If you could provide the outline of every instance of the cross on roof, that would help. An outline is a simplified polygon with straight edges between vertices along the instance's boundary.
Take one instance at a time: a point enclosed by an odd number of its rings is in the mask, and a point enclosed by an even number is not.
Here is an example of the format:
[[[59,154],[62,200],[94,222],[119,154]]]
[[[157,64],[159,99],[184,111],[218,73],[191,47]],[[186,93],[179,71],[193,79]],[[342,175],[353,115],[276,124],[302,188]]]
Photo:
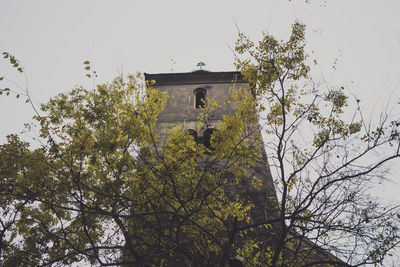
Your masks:
[[[200,69],[201,71],[202,69],[202,67],[205,66],[205,63],[201,61],[198,63],[197,63],[196,67],[197,65]]]

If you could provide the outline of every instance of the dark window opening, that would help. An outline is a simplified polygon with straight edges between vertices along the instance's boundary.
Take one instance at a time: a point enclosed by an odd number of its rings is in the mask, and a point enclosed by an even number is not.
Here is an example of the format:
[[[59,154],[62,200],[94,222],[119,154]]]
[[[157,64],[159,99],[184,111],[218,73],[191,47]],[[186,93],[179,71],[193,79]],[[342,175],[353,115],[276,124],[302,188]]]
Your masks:
[[[195,92],[195,108],[204,108],[206,105],[206,93],[204,89],[197,89]]]
[[[192,129],[188,129],[189,136],[190,134],[194,139],[194,140],[197,144],[198,140],[198,136],[196,131]]]
[[[211,142],[212,134],[217,130],[213,128],[209,128],[204,131],[203,136],[198,136],[197,132],[195,130],[191,129],[187,129],[188,134],[193,137],[194,141],[198,144],[202,144],[203,145],[209,149],[214,150],[213,146],[212,148],[211,146]]]
[[[212,135],[216,130],[217,129],[210,128],[208,129],[206,129],[203,134],[203,143],[207,148],[214,149],[211,146],[211,139]]]

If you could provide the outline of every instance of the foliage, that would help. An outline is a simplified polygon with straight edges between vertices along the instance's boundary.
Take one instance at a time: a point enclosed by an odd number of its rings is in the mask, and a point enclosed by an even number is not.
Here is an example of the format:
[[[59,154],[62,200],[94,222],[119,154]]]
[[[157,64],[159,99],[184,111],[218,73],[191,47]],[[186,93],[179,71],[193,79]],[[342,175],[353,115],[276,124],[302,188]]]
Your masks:
[[[34,149],[15,135],[8,136],[8,142],[0,147],[1,181],[1,258],[4,266],[21,266],[64,265],[79,262],[89,262],[97,265],[174,266],[181,264],[207,264],[211,265],[226,264],[234,253],[234,224],[249,223],[249,212],[253,204],[239,198],[229,198],[225,191],[227,183],[238,183],[246,174],[246,170],[259,155],[259,151],[252,145],[242,141],[242,134],[257,118],[250,110],[254,109],[254,102],[242,92],[235,92],[238,103],[238,113],[225,116],[219,126],[221,130],[213,136],[211,149],[197,143],[180,124],[173,128],[167,140],[163,140],[156,127],[157,115],[163,110],[167,97],[165,93],[143,84],[141,77],[130,75],[127,80],[119,77],[109,84],[101,85],[94,91],[78,87],[65,94],[60,94],[41,107],[41,113],[33,117],[38,126],[42,145]],[[212,158],[210,149],[216,151]],[[235,179],[227,180],[233,175]]]
[[[360,265],[368,263],[379,263],[399,241],[399,215],[397,206],[387,206],[380,204],[369,192],[369,188],[386,177],[385,167],[387,163],[399,157],[399,122],[398,117],[391,121],[388,114],[382,114],[380,122],[374,127],[363,120],[363,116],[356,100],[352,103],[346,94],[344,88],[332,88],[325,92],[310,78],[305,49],[305,25],[294,23],[289,41],[277,41],[273,36],[265,34],[257,45],[241,33],[236,46],[237,57],[236,66],[242,72],[252,85],[251,90],[258,103],[258,107],[265,136],[268,159],[277,183],[276,188],[278,192],[281,230],[279,234],[277,247],[273,252],[271,265],[284,264],[294,265],[311,264],[303,262],[307,243],[315,244],[346,261],[349,265]],[[254,266],[263,262],[254,257]],[[318,251],[314,246],[310,251]]]

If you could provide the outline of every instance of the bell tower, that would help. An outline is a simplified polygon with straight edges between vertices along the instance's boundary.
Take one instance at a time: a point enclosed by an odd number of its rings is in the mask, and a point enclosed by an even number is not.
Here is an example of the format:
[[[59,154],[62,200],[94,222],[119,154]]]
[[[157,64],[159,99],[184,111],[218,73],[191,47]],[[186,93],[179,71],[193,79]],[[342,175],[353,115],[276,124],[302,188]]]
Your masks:
[[[197,142],[206,146],[210,146],[210,138],[214,131],[218,131],[218,121],[222,120],[224,115],[236,112],[236,104],[231,98],[233,89],[242,89],[249,88],[249,84],[239,72],[212,72],[201,70],[188,73],[175,73],[145,74],[146,81],[155,81],[154,86],[160,90],[167,92],[168,98],[165,108],[158,117],[157,128],[160,132],[162,140],[167,138],[173,126],[180,125],[188,130],[194,137]],[[251,135],[246,136],[258,149],[262,156],[247,170],[246,176],[241,178],[240,183],[229,183],[226,187],[228,196],[233,200],[238,197],[253,204],[250,214],[254,232],[244,237],[239,242],[249,239],[261,241],[273,250],[275,249],[281,232],[281,220],[278,209],[278,201],[265,150],[261,135],[261,129],[257,122],[249,126]],[[295,231],[289,233],[290,237],[299,240],[299,251],[289,251],[294,257],[299,254],[304,256],[299,262],[330,261],[342,266],[344,262],[322,249],[305,237],[299,236]],[[199,130],[199,116],[208,105],[208,101],[216,102],[216,109],[212,113],[208,124],[202,126]],[[256,186],[251,184],[251,177],[258,177],[262,182]],[[241,262],[238,266],[243,266]]]

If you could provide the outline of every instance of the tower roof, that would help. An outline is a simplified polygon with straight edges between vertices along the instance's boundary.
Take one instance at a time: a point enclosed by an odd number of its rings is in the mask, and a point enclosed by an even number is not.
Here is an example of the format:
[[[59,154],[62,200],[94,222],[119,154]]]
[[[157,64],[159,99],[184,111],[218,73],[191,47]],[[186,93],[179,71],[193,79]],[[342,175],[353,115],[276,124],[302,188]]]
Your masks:
[[[221,83],[230,83],[234,82],[239,83],[247,83],[243,76],[240,72],[236,71],[222,72],[213,72],[202,70],[192,71],[194,72],[180,73],[164,73],[152,74],[144,73],[145,80],[155,80],[157,85],[161,86],[164,85],[188,84]]]

